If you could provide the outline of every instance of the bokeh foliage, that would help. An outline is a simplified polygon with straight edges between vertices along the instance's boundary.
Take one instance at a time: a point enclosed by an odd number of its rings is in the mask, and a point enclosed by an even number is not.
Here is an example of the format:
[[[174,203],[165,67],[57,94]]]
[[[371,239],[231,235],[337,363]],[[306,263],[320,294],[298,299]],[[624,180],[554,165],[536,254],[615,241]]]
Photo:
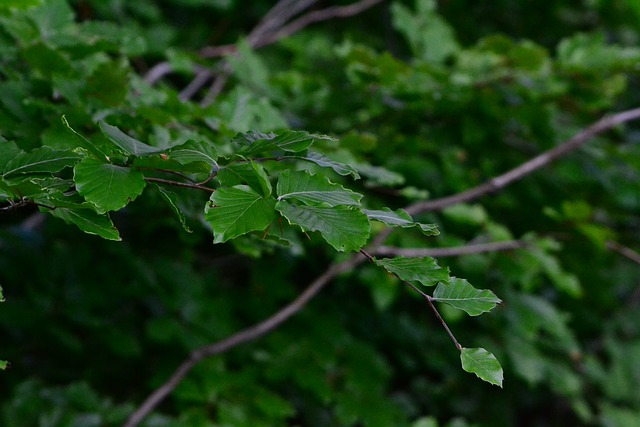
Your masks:
[[[174,0],[148,2],[43,0],[5,3],[0,10],[0,145],[13,141],[24,151],[44,146],[61,151],[77,145],[60,119],[64,115],[75,130],[103,146],[110,144],[95,122],[103,119],[162,149],[198,138],[222,141],[240,132],[298,129],[332,135],[340,141],[321,141],[321,150],[358,171],[361,181],[333,174],[332,180],[365,194],[368,209],[401,208],[418,199],[447,195],[470,188],[563,141],[608,112],[637,106],[640,12],[632,1],[549,1],[535,7],[524,1],[397,2],[376,7],[357,17],[315,26],[256,52],[241,42],[232,77],[224,92],[209,107],[179,100],[179,92],[192,80],[192,66],[216,66],[216,61],[195,55],[202,46],[235,43],[270,9],[270,1]],[[638,266],[611,249],[611,241],[633,248],[640,247],[638,212],[640,208],[638,127],[630,124],[598,137],[584,149],[494,195],[417,218],[440,226],[441,236],[427,239],[415,230],[396,230],[387,243],[398,247],[451,246],[516,238],[530,243],[526,249],[438,260],[478,288],[493,290],[505,304],[481,318],[468,318],[452,308],[442,312],[462,343],[486,346],[506,367],[504,391],[480,382],[458,368],[456,351],[421,300],[402,290],[397,280],[370,264],[341,276],[296,317],[265,338],[201,363],[145,424],[202,426],[347,425],[385,426],[544,425],[634,426],[640,423],[640,317],[638,309]],[[284,249],[251,235],[215,247],[201,208],[207,195],[177,192],[174,199],[185,213],[186,231],[160,191],[149,191],[112,216],[123,242],[105,241],[30,207],[1,212],[0,221],[0,278],[6,300],[0,307],[1,357],[13,363],[2,375],[2,426],[118,426],[152,389],[162,383],[192,348],[223,338],[272,314],[294,297],[340,255],[312,234],[309,239],[287,233],[292,245]],[[164,59],[177,71],[151,87],[142,79],[145,72]],[[8,148],[0,156],[14,156]]]

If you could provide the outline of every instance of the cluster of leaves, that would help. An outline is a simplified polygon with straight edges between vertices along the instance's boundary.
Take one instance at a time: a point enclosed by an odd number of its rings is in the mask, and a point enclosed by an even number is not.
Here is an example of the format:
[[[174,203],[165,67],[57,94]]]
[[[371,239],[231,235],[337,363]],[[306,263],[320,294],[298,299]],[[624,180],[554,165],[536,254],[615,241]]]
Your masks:
[[[239,2],[180,0],[144,4],[96,1],[45,0],[2,4],[0,11],[0,172],[2,283],[9,302],[0,306],[1,332],[13,342],[2,356],[12,360],[2,418],[6,425],[41,414],[33,423],[98,425],[121,422],[148,391],[162,382],[190,349],[223,338],[273,313],[345,251],[357,251],[384,226],[402,227],[387,242],[398,247],[423,247],[438,222],[441,235],[429,243],[447,246],[519,237],[527,242],[526,249],[506,254],[477,254],[455,261],[401,258],[380,259],[346,275],[286,327],[253,346],[203,362],[176,390],[166,414],[149,418],[148,425],[279,425],[288,422],[323,425],[466,425],[458,416],[487,425],[508,424],[534,413],[542,423],[632,425],[640,418],[637,365],[633,363],[640,342],[635,302],[634,268],[605,250],[608,239],[636,243],[638,145],[610,141],[635,141],[632,131],[602,138],[586,151],[478,205],[459,205],[413,219],[399,208],[422,197],[452,194],[473,186],[558,143],[625,99],[634,104],[633,78],[640,55],[629,29],[609,29],[621,44],[612,44],[600,33],[569,34],[568,22],[555,22],[538,42],[556,47],[554,53],[535,42],[495,34],[480,39],[475,25],[463,28],[467,46],[429,0],[391,5],[391,24],[406,43],[371,35],[371,16],[347,25],[347,36],[320,28],[284,40],[263,55],[240,42],[229,86],[210,107],[181,101],[178,91],[195,67],[212,65],[190,53],[212,25],[203,10],[249,28],[270,6],[258,1],[249,11]],[[426,306],[398,296],[399,280],[419,288],[435,286],[430,300],[442,303],[442,315],[463,341],[490,347],[511,373],[506,397],[452,370],[449,338],[424,321]],[[473,348],[461,350],[463,368],[494,384],[502,384],[502,370],[488,351]],[[177,74],[152,87],[139,74],[159,59],[166,59]],[[475,316],[494,308],[498,297],[449,274],[449,269],[480,287],[491,288],[508,303],[471,323],[460,312]],[[121,240],[118,244],[77,233],[62,221],[109,240]],[[31,229],[32,219],[47,216],[62,218]],[[324,135],[283,129],[292,126],[339,136],[339,141]],[[586,16],[566,2],[554,1],[554,7]],[[112,382],[114,377],[132,378],[126,387]],[[486,16],[486,29],[500,25]],[[598,3],[589,13],[596,14],[606,8]],[[563,40],[549,39],[549,34],[569,35]],[[476,14],[483,8],[462,2]],[[89,360],[83,348],[97,348]],[[443,10],[453,20],[450,3]]]

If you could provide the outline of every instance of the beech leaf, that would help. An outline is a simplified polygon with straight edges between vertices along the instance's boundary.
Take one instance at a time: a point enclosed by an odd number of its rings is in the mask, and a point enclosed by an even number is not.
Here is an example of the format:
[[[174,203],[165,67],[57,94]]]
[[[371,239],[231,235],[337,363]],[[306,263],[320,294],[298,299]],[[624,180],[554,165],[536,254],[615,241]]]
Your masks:
[[[278,200],[293,199],[308,205],[325,203],[330,206],[347,205],[359,205],[362,195],[346,189],[340,185],[331,182],[325,177],[318,175],[311,174],[305,171],[291,171],[287,170],[281,174],[277,187]]]
[[[142,156],[159,153],[166,150],[161,148],[151,146],[136,139],[129,136],[115,126],[110,125],[105,122],[99,122],[99,126],[104,135],[112,142],[122,149],[127,154],[137,156]]]
[[[3,173],[3,178],[9,178],[16,175],[39,173],[53,173],[58,172],[67,167],[70,167],[79,162],[82,157],[80,154],[70,150],[56,150],[44,146],[28,152],[22,152],[18,154],[6,164]]]
[[[503,378],[503,371],[500,364],[493,354],[482,348],[463,348],[461,352],[461,361],[463,370],[467,372],[473,373],[479,378],[485,381],[498,386],[502,388]]]
[[[275,201],[272,197],[264,197],[249,186],[243,185],[238,185],[231,187],[222,187],[210,196],[211,203],[205,210],[206,219],[212,226],[214,233],[214,243],[221,243],[249,232],[266,229],[275,218],[275,213],[274,209]]]
[[[299,159],[307,161],[312,162],[322,167],[329,168],[333,169],[337,174],[344,176],[351,175],[355,179],[361,178],[356,169],[349,165],[338,162],[333,160],[322,154],[314,152],[311,152],[304,156],[299,157]]]
[[[384,258],[376,261],[376,264],[383,267],[390,273],[395,275],[401,279],[410,282],[418,282],[425,286],[433,286],[440,282],[448,283],[450,279],[448,268],[444,268],[438,265],[435,259],[430,257],[414,258],[397,257],[395,258]]]
[[[388,208],[385,208],[381,210],[363,210],[370,220],[378,221],[384,223],[385,225],[406,228],[411,228],[416,227],[420,229],[424,235],[433,236],[440,234],[435,224],[426,224],[415,222],[408,213],[401,209],[399,209],[395,212]]]
[[[74,179],[77,190],[84,198],[95,206],[98,213],[117,210],[123,207],[142,193],[145,186],[144,176],[139,170],[107,163],[91,158],[86,158],[76,165],[74,169]]]
[[[370,232],[370,225],[366,216],[357,207],[341,205],[332,207],[328,205],[314,206],[300,206],[291,204],[283,199],[276,204],[276,209],[292,224],[297,225],[304,231],[318,231],[326,241],[338,251],[352,251],[359,250],[367,242]]]
[[[437,301],[445,303],[451,306],[464,311],[471,316],[477,316],[485,312],[491,311],[501,301],[491,290],[480,290],[475,288],[466,280],[452,277],[448,285],[439,283],[433,294],[433,299]]]

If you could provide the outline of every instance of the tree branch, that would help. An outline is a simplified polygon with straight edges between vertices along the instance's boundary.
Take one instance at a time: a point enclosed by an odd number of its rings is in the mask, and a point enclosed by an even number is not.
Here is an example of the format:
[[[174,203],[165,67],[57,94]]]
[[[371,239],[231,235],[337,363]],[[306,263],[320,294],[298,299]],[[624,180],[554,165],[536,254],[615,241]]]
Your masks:
[[[632,249],[617,242],[611,240],[606,242],[606,247],[609,249],[622,255],[628,259],[640,265],[640,253]]]
[[[191,352],[187,359],[181,364],[167,381],[153,392],[143,403],[127,420],[123,427],[135,427],[163,400],[170,394],[183,379],[199,362],[208,357],[225,352],[241,344],[257,339],[273,330],[303,308],[324,286],[340,274],[353,268],[363,262],[363,258],[355,255],[343,262],[333,265],[317,278],[294,300],[286,306],[265,320],[218,342],[201,347]]]
[[[640,119],[640,108],[634,109],[603,117],[565,142],[529,160],[517,167],[478,186],[450,196],[416,203],[408,207],[406,211],[412,215],[430,211],[437,211],[453,205],[474,200],[489,193],[493,193],[524,177],[579,148],[595,136],[608,130],[621,123]]]
[[[514,241],[508,241],[479,244],[473,244],[457,247],[435,248],[401,248],[381,246],[371,252],[380,256],[402,256],[411,258],[420,257],[449,257],[462,256],[490,252],[507,251],[524,248],[528,246],[527,242],[516,240]]]

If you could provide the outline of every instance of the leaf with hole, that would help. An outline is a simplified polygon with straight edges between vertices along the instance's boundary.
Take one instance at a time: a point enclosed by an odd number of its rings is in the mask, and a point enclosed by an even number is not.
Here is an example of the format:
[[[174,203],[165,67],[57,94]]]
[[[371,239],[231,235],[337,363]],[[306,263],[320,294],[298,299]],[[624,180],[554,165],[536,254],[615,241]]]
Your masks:
[[[347,189],[338,184],[333,183],[327,178],[320,175],[315,175],[305,171],[292,171],[286,170],[280,176],[277,187],[278,200],[287,200],[292,199],[307,205],[322,204],[324,203],[330,206],[347,205],[359,205],[362,195]]]
[[[475,288],[466,280],[452,277],[449,284],[439,283],[433,294],[433,300],[445,303],[451,306],[464,311],[471,316],[477,316],[485,312],[491,311],[501,301],[491,290],[480,290]]]
[[[450,279],[448,268],[444,268],[438,265],[435,259],[430,257],[414,258],[397,257],[395,258],[385,258],[375,261],[376,264],[384,268],[390,273],[395,275],[401,279],[410,282],[418,282],[425,286],[433,286],[440,282],[448,283]]]
[[[214,233],[214,243],[221,243],[252,231],[265,230],[275,218],[275,213],[274,209],[275,201],[272,197],[264,197],[249,186],[243,185],[238,185],[231,187],[221,188],[211,195],[210,201],[205,210],[206,219],[212,226]]]
[[[482,348],[463,348],[461,351],[461,359],[462,367],[466,372],[473,373],[479,378],[485,381],[498,386],[502,388],[503,378],[503,371],[500,364],[493,354]]]
[[[276,209],[292,224],[297,225],[304,231],[318,231],[326,241],[338,251],[353,251],[361,249],[368,239],[370,232],[370,225],[366,216],[355,206],[331,206],[327,205],[317,206],[300,206],[291,204],[284,200],[280,200],[276,205]]]
[[[78,163],[74,169],[74,179],[77,190],[84,198],[95,206],[98,213],[119,210],[142,193],[145,186],[144,176],[140,171],[131,168],[105,163],[95,159],[87,158]]]

